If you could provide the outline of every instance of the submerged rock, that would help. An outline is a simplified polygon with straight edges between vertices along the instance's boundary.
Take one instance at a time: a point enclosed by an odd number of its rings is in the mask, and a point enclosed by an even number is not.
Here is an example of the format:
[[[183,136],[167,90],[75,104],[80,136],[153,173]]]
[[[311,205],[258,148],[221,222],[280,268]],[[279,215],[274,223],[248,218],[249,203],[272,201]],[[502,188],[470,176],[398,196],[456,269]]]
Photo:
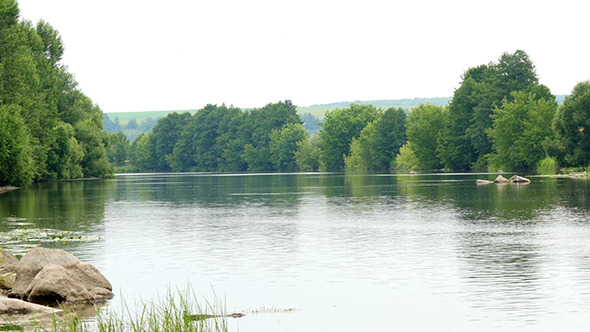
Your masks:
[[[108,300],[113,297],[112,286],[108,281],[94,266],[81,262],[74,256],[62,250],[42,248],[38,247],[31,250],[23,256],[16,268],[16,279],[10,295],[33,302],[42,303],[61,301],[72,302],[96,302]]]
[[[477,181],[476,179],[476,184],[480,185],[493,184],[494,182],[495,181],[488,180],[484,180],[478,179]]]

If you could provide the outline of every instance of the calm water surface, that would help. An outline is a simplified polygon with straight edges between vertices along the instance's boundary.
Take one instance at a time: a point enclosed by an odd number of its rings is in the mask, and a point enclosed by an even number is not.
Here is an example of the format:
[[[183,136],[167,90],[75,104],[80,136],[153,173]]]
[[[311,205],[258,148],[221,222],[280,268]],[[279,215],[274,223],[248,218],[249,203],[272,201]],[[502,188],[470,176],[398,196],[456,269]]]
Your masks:
[[[403,330],[489,331],[520,330],[590,330],[590,184],[584,181],[535,177],[530,185],[475,186],[475,178],[494,179],[494,174],[429,174],[425,175],[300,173],[296,174],[158,174],[124,175],[112,180],[43,184],[0,196],[0,235],[4,234],[6,248],[20,254],[35,242],[9,239],[15,229],[47,229],[51,231],[67,231],[91,237],[87,241],[41,242],[42,246],[62,248],[97,267],[112,282],[116,296],[110,305],[115,311],[123,300],[130,306],[136,301],[161,298],[170,289],[183,291],[190,286],[200,299],[213,300],[215,295],[225,301],[228,312],[250,312],[244,319],[229,319],[230,331],[380,331]],[[262,309],[266,314],[250,313]]]

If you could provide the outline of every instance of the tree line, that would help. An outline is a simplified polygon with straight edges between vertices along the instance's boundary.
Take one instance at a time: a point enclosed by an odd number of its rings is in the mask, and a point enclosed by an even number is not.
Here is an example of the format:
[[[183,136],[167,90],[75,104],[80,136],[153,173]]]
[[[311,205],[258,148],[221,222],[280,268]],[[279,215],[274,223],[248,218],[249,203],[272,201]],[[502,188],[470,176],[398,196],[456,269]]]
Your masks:
[[[539,83],[534,64],[524,51],[518,50],[513,53],[503,53],[497,61],[467,69],[447,106],[421,104],[407,112],[398,107],[381,108],[370,105],[353,104],[327,112],[317,134],[311,135],[305,130],[293,104],[288,100],[245,111],[233,107],[209,105],[193,114],[170,114],[158,122],[151,132],[141,135],[131,144],[121,133],[113,134],[109,148],[109,159],[118,166],[127,165],[127,170],[164,172],[173,171],[287,171],[332,170],[444,169],[451,170],[500,169],[511,170],[555,169],[559,166],[583,167],[590,165],[590,137],[586,129],[590,124],[590,82],[580,82],[560,106],[547,87]]]
[[[24,185],[35,181],[58,180],[88,177],[103,177],[112,173],[112,167],[107,160],[106,147],[108,136],[102,129],[102,111],[86,96],[77,87],[77,83],[61,60],[65,50],[59,33],[43,20],[34,25],[30,21],[20,20],[19,6],[15,0],[0,0],[0,185]]]

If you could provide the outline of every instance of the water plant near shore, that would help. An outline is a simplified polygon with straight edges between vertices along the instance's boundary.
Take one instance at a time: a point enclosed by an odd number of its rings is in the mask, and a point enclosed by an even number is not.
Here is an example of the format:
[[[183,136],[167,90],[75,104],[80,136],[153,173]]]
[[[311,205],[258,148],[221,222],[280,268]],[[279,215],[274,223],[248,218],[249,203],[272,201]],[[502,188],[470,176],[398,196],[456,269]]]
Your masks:
[[[241,317],[245,314],[227,315],[224,303],[217,299],[212,303],[206,302],[201,305],[192,291],[179,292],[175,293],[169,292],[162,301],[154,302],[143,302],[136,305],[136,310],[130,310],[126,303],[122,303],[121,310],[116,312],[112,310],[110,306],[94,307],[94,314],[89,317],[78,310],[66,306],[62,307],[62,312],[54,313],[50,319],[38,319],[34,317],[31,321],[20,323],[11,321],[4,316],[5,326],[10,326],[18,330],[88,332],[88,331],[109,332],[172,331],[227,331],[227,317]]]

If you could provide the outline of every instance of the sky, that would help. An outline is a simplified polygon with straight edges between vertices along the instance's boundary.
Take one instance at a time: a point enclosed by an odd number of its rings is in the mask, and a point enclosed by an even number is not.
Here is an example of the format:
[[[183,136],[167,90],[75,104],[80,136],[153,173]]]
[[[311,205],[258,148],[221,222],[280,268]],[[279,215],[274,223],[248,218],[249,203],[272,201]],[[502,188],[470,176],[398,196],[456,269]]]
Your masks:
[[[461,81],[461,76],[468,68],[497,61],[502,53],[524,50],[535,64],[540,81],[556,95],[569,94],[577,82],[590,80],[590,45],[588,41],[590,2],[586,0],[534,1],[524,0],[466,1],[450,0],[358,1],[336,0],[208,0],[18,0],[22,18],[36,23],[42,18],[60,32],[65,48],[63,62],[79,83],[79,88],[106,112],[125,112],[199,109],[209,103],[232,105],[244,108],[257,107],[287,99],[299,106],[345,101],[414,98],[451,97]]]

